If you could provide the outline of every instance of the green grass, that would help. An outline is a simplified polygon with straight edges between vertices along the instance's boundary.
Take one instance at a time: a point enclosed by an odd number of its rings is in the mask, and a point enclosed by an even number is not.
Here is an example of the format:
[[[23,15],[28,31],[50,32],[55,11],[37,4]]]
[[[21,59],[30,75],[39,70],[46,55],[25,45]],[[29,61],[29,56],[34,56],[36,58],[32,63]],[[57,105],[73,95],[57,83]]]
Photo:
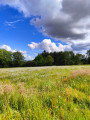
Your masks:
[[[0,120],[89,120],[90,118],[90,66],[69,66],[63,67],[65,66],[61,67],[49,67],[21,68],[14,68],[0,69]]]

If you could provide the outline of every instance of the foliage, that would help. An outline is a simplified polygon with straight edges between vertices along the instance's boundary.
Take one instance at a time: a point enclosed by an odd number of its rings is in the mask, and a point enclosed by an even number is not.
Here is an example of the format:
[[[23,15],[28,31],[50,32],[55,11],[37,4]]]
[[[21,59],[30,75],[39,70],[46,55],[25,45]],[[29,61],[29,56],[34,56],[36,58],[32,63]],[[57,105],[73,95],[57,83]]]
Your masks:
[[[46,60],[46,65],[51,66],[49,65],[53,65],[54,61],[53,57],[50,55],[48,55],[45,60]]]
[[[0,67],[11,67],[15,66],[13,67],[22,66],[23,65],[24,59],[23,55],[19,52],[15,52],[13,53],[4,49],[0,49]]]
[[[24,59],[24,55],[23,57],[22,53],[17,51],[18,52],[14,52],[13,55],[13,64],[15,67],[20,66],[22,66]]]
[[[12,53],[9,51],[4,50],[6,49],[0,49],[0,67],[7,67],[11,66],[12,62]]]
[[[40,54],[37,56],[36,57],[34,61],[35,61],[37,66],[41,66],[42,64],[42,66],[55,65],[73,65],[86,64],[90,64],[89,61],[90,57],[88,56],[87,58],[85,55],[79,54],[75,54],[71,51],[59,52],[47,53],[45,50],[44,52]]]
[[[88,50],[87,53],[87,58],[88,56],[87,60],[90,65],[90,50]]]
[[[13,52],[7,51],[3,49],[0,49],[0,67],[23,67],[21,66],[26,67],[24,66],[28,67],[41,66],[45,66],[60,65],[79,65],[86,64],[90,64],[90,50],[87,51],[87,56],[86,56],[82,54],[74,54],[73,51],[57,52],[49,53],[45,51],[40,54],[37,55],[34,60],[30,61],[25,61],[25,59],[21,52],[17,51],[18,52]]]
[[[42,55],[38,54],[38,56],[35,56],[37,57],[33,60],[36,62],[36,66],[41,66],[45,65],[45,60]]]

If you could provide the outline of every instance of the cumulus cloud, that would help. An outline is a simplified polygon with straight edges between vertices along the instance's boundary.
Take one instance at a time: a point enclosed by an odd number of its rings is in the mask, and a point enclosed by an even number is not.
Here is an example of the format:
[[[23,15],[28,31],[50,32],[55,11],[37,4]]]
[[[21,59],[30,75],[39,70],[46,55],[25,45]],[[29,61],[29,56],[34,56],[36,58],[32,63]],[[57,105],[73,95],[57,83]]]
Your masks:
[[[27,51],[18,50],[20,51],[18,52],[21,52],[27,61],[28,60],[33,60],[34,58],[28,55]]]
[[[38,43],[33,42],[30,44],[27,45],[29,46],[31,50],[35,49],[39,49],[44,50],[50,53],[51,52],[57,51],[55,52],[64,51],[71,51],[72,49],[70,45],[63,45],[60,43],[58,43],[58,47],[53,41],[52,43],[50,39],[44,39],[42,42]]]
[[[11,47],[7,45],[0,45],[0,49],[4,49],[8,51],[12,51]]]
[[[88,40],[87,41],[87,37],[90,37],[90,0],[0,0],[0,4],[4,5],[8,5],[17,9],[18,11],[23,13],[25,17],[29,17],[33,16],[33,18],[30,22],[30,23],[40,29],[38,30],[45,35],[46,35],[58,40],[64,41],[67,43],[72,44],[73,49],[80,50],[87,49],[87,44],[89,47],[90,43],[90,39]],[[35,45],[35,43],[33,43],[32,46],[33,48]],[[78,49],[77,47],[78,45]],[[79,48],[80,46],[80,49]]]
[[[27,52],[27,51],[18,50],[14,49],[16,50],[11,49],[11,47],[7,45],[0,45],[0,49],[4,49],[8,51],[14,52],[18,51],[22,53],[22,54],[25,58],[27,60],[33,60],[34,58],[28,55]]]

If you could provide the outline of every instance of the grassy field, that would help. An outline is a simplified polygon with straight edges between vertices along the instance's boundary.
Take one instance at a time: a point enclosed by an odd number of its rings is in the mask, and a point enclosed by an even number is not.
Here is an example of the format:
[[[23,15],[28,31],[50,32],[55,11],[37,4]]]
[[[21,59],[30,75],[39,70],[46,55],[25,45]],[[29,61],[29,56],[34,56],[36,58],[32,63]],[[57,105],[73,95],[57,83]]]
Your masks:
[[[70,66],[62,67],[58,66],[60,67],[49,67],[21,68],[12,68],[0,69],[0,120],[90,120],[90,66]]]

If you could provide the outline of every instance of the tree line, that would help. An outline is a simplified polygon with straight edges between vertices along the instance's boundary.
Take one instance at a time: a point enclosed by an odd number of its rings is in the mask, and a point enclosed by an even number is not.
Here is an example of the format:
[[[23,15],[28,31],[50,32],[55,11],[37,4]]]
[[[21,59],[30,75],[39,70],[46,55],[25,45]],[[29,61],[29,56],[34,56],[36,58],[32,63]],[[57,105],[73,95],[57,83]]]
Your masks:
[[[80,54],[76,54],[72,51],[58,52],[49,53],[45,51],[44,51],[40,54],[37,55],[34,60],[30,61],[26,61],[24,57],[21,52],[17,51],[18,52],[11,52],[4,49],[0,49],[0,66],[1,68],[8,67],[24,67],[39,66],[44,66],[59,65],[77,65],[86,64],[90,64],[90,50],[87,51],[86,55]]]
[[[17,67],[25,65],[24,64],[24,57],[21,52],[16,51],[18,52],[11,52],[4,49],[0,49],[0,66],[1,68],[8,67]]]

